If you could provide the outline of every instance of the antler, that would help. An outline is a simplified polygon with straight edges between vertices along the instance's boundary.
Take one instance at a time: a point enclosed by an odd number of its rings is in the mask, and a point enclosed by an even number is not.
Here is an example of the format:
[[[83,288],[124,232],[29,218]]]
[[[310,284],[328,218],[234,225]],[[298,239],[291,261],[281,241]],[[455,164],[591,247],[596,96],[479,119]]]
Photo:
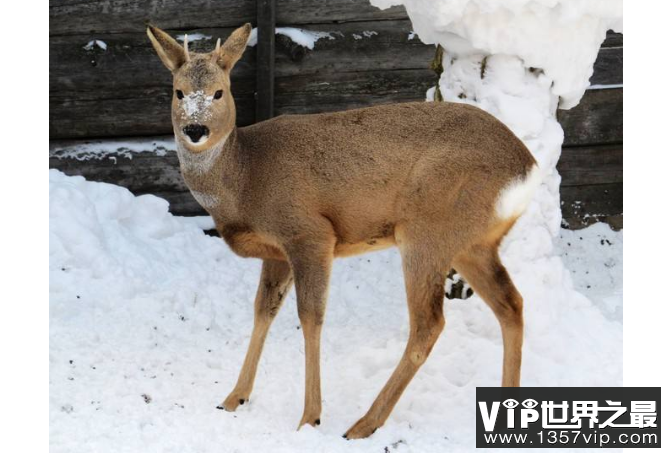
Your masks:
[[[185,57],[186,61],[190,62],[190,57],[188,47],[188,36],[189,35],[185,34],[184,41],[184,49]]]
[[[221,50],[221,38],[218,38],[216,44],[215,49],[212,53],[212,57],[211,58],[212,62],[217,62],[220,56]]]

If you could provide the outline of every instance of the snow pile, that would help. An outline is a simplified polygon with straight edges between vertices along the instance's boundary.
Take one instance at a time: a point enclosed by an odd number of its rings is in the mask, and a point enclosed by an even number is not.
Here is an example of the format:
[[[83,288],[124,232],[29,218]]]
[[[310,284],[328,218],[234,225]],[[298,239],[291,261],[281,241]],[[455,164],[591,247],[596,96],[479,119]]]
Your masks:
[[[328,32],[306,30],[292,27],[276,27],[275,33],[289,37],[293,42],[311,50],[314,49],[315,43],[320,39],[335,39],[333,34]],[[253,28],[248,41],[247,46],[254,47],[257,43],[257,28]]]
[[[560,108],[571,108],[578,103],[588,85],[598,51],[608,29],[622,32],[622,0],[511,0],[507,1],[485,0],[370,0],[371,4],[383,9],[400,4],[404,4],[419,38],[426,44],[440,43],[448,51],[460,56],[473,54],[510,55],[519,57],[526,67],[541,68],[554,84],[552,92],[563,99]]]
[[[394,249],[335,262],[322,345],[323,425],[295,432],[302,411],[304,384],[303,341],[292,291],[269,335],[251,401],[232,414],[215,409],[235,383],[251,333],[254,295],[259,276],[260,261],[237,258],[220,239],[203,235],[201,221],[171,216],[165,200],[149,195],[135,197],[124,188],[89,181],[50,170],[50,436],[53,452],[118,451],[174,452],[263,451],[268,444],[273,452],[302,451],[436,451],[474,446],[474,387],[499,385],[501,375],[502,344],[498,324],[489,309],[477,297],[445,303],[447,326],[434,350],[401,399],[385,426],[365,441],[346,441],[340,437],[368,408],[398,362],[408,338],[408,320],[399,253]],[[570,290],[563,299],[561,289],[573,286],[558,257],[541,258],[543,243],[528,237],[511,243],[540,258],[530,261],[508,260],[507,265],[527,300],[523,385],[616,385],[620,378],[621,324],[608,320],[592,302]],[[615,248],[615,259],[621,262],[621,249]]]
[[[562,230],[556,242],[558,249],[567,268],[571,272],[575,288],[590,298],[601,309],[603,314],[610,319],[622,321],[623,267],[622,257],[623,241],[623,231],[613,232],[607,224],[597,223],[582,231]]]

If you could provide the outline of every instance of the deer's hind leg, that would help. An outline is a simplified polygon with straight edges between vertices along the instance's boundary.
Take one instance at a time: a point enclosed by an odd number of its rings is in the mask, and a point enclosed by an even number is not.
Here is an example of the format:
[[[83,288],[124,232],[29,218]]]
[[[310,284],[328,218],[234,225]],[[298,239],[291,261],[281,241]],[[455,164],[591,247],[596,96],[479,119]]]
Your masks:
[[[502,386],[507,387],[520,387],[520,377],[522,354],[523,332],[523,301],[522,297],[514,285],[507,271],[501,262],[498,253],[499,241],[488,244],[479,244],[472,247],[463,254],[455,258],[453,265],[472,287],[489,306],[497,317],[501,327],[504,348]]]
[[[445,324],[443,312],[444,288],[446,274],[450,267],[452,253],[448,247],[436,238],[423,237],[396,229],[396,236],[402,259],[407,295],[410,325],[410,335],[403,355],[397,367],[366,414],[346,432],[345,437],[349,439],[369,437],[377,428],[383,425],[408,384],[429,355]]]
[[[248,400],[253,387],[259,361],[268,332],[273,320],[277,314],[293,283],[291,267],[287,261],[265,260],[262,266],[261,277],[255,300],[254,319],[254,325],[248,350],[235,388],[218,408],[233,411],[241,404]]]

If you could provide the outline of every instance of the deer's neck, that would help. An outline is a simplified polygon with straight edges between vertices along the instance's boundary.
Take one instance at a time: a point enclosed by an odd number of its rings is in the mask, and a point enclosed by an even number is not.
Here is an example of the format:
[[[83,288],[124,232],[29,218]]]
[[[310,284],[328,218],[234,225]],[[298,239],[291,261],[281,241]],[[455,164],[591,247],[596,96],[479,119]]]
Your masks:
[[[238,191],[241,186],[242,170],[241,155],[237,129],[234,127],[227,137],[205,151],[194,153],[188,150],[181,141],[177,139],[177,150],[182,174],[186,184],[199,203],[214,217],[218,214],[224,218],[235,211]]]

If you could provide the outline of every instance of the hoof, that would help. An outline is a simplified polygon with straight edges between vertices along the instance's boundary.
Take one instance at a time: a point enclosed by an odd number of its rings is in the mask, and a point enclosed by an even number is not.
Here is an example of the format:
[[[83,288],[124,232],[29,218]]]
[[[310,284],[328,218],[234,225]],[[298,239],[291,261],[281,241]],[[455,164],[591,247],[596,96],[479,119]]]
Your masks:
[[[344,438],[348,439],[359,439],[368,437],[374,433],[379,428],[378,424],[365,418],[362,418],[354,424],[343,436]]]
[[[218,406],[218,409],[222,409],[231,412],[235,411],[239,405],[243,405],[249,400],[246,398],[240,397],[232,393],[225,400],[225,401]]]
[[[320,418],[313,419],[308,417],[304,416],[301,421],[298,427],[299,431],[302,426],[303,426],[307,424],[312,426],[314,427],[318,426],[322,423],[321,422]]]

